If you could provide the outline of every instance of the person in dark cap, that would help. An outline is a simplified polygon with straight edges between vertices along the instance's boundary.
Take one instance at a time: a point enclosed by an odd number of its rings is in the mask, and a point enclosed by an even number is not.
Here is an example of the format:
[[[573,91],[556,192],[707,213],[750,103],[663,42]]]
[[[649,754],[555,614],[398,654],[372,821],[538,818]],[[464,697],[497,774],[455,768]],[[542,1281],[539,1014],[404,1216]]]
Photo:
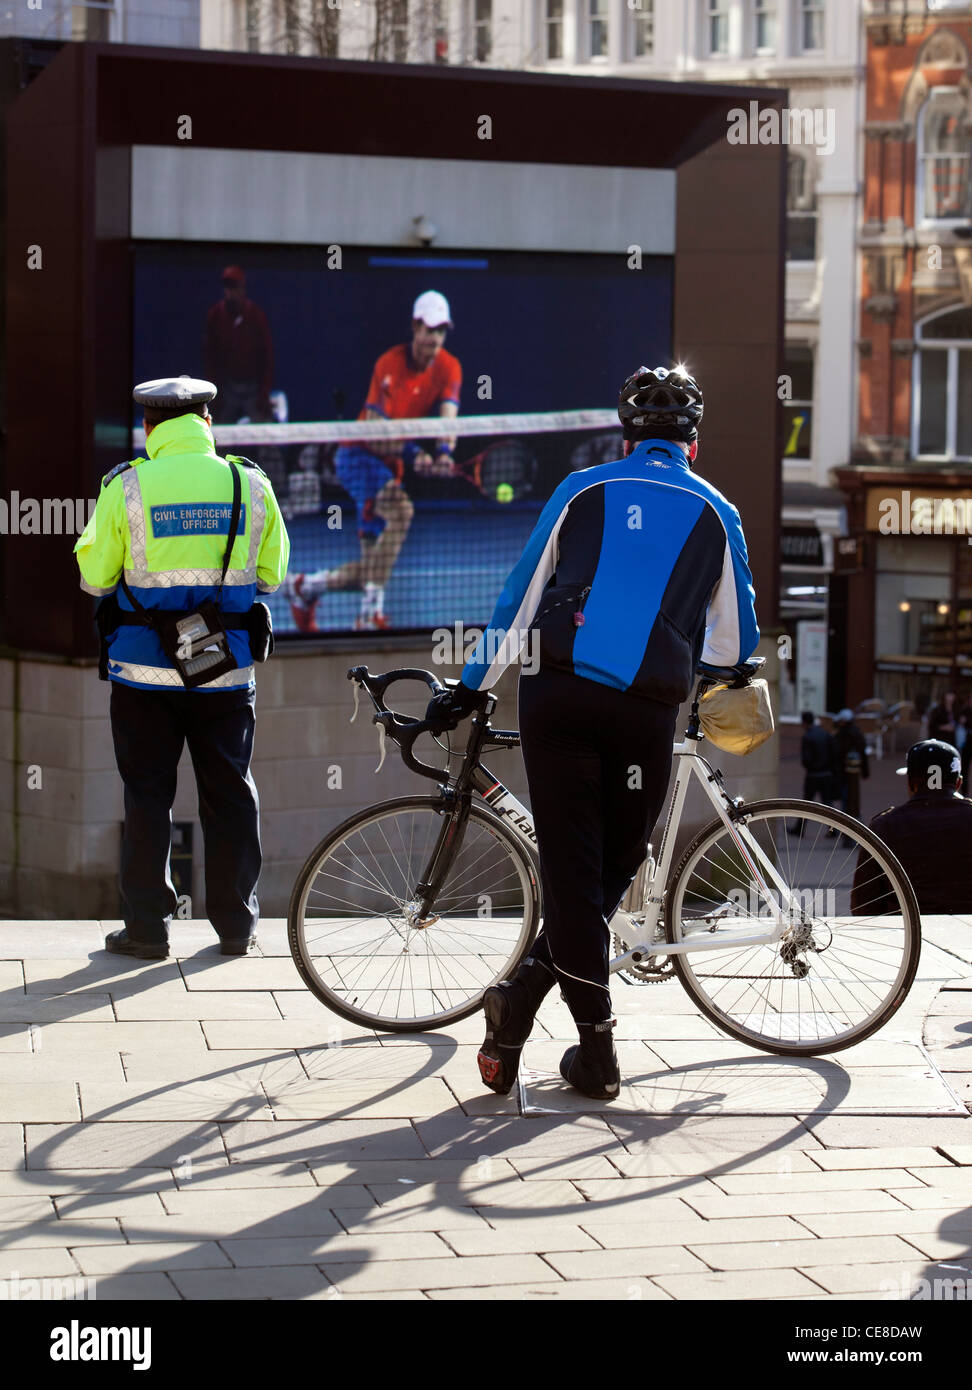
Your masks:
[[[217,392],[212,382],[182,376],[141,383],[132,394],[144,413],[147,457],[120,464],[104,477],[94,513],[76,545],[82,588],[101,600],[96,618],[102,639],[101,677],[111,682],[110,717],[117,765],[126,791],[120,879],[125,928],[106,937],[107,950],[146,959],[168,956],[168,926],[178,903],[169,872],[172,807],[183,744],[188,744],[197,783],[205,850],[206,911],[226,955],[245,955],[254,943],[258,911],[256,887],[261,865],[257,791],[249,770],[254,730],[254,661],[264,660],[271,645],[268,609],[255,598],[278,588],[286,574],[290,544],[269,479],[249,460],[216,454],[209,407]]]
[[[972,874],[968,871],[972,856],[972,801],[962,796],[961,758],[955,746],[939,740],[925,740],[910,747],[905,766],[896,770],[908,779],[909,801],[874,816],[869,825],[898,857],[914,887],[920,910],[924,913],[972,913]],[[852,910],[857,916],[896,911],[887,883],[869,855],[864,866],[859,861],[852,893]]]
[[[222,272],[223,298],[211,307],[207,314],[204,333],[204,369],[218,387],[219,395],[214,417],[217,423],[231,424],[245,416],[252,421],[270,421],[273,417],[270,400],[274,368],[273,344],[268,321],[264,311],[246,295],[246,276],[241,266],[229,265]]]

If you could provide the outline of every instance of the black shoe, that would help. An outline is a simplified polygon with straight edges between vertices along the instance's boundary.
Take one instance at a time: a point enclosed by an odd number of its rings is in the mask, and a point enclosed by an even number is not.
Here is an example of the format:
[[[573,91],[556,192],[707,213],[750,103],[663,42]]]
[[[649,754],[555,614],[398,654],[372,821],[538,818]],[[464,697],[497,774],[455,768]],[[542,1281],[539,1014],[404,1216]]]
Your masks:
[[[238,939],[222,939],[220,943],[220,953],[225,956],[244,956],[257,946],[257,938],[255,933],[247,937]]]
[[[497,1094],[508,1095],[516,1080],[522,1049],[530,1035],[539,1005],[554,983],[554,975],[531,956],[521,964],[512,981],[504,981],[486,990],[483,1003],[487,1026],[486,1036],[477,1056],[477,1062],[483,1083]]]
[[[169,948],[167,943],[148,943],[136,941],[129,937],[125,928],[107,935],[105,939],[105,948],[108,952],[121,954],[142,959],[166,959],[169,955]]]
[[[577,1025],[581,1042],[568,1049],[561,1060],[560,1069],[562,1075],[572,1087],[591,1098],[605,1100],[617,1099],[620,1091],[620,1068],[613,1040],[613,1030],[617,1021],[613,1018],[599,1023]]]

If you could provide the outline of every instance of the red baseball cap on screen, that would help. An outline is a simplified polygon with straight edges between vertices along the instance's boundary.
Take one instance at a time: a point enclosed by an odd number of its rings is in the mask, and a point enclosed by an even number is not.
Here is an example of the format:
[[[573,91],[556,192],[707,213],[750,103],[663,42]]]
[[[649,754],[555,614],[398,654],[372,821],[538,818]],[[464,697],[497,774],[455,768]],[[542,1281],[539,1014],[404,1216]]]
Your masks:
[[[221,279],[224,284],[231,283],[240,285],[245,284],[246,278],[245,273],[241,267],[232,265],[226,267],[222,273]]]

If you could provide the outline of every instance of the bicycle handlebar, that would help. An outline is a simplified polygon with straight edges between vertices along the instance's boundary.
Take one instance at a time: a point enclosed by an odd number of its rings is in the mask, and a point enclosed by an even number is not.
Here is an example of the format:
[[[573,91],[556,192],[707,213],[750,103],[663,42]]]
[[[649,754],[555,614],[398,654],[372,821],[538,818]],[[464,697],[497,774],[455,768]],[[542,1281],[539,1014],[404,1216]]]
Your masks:
[[[384,697],[388,687],[397,681],[409,679],[424,682],[435,696],[447,690],[430,672],[417,668],[402,668],[380,675],[370,673],[366,665],[348,669],[347,678],[364,687],[378,712],[373,717],[373,722],[383,727],[387,735],[399,745],[403,761],[410,770],[420,775],[440,781],[449,774],[447,769],[434,768],[418,759],[412,753],[414,742],[424,732],[442,732],[442,726],[436,722],[404,716],[387,708]]]

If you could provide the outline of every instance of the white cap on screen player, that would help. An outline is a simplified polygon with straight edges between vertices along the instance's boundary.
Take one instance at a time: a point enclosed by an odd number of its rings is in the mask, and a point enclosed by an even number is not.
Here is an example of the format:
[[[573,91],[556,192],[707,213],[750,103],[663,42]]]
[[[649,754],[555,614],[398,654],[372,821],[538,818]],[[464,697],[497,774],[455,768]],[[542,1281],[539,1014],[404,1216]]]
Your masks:
[[[413,307],[413,320],[420,320],[430,328],[446,327],[450,329],[454,326],[451,321],[450,309],[447,299],[441,293],[431,290],[420,295],[416,300]]]

